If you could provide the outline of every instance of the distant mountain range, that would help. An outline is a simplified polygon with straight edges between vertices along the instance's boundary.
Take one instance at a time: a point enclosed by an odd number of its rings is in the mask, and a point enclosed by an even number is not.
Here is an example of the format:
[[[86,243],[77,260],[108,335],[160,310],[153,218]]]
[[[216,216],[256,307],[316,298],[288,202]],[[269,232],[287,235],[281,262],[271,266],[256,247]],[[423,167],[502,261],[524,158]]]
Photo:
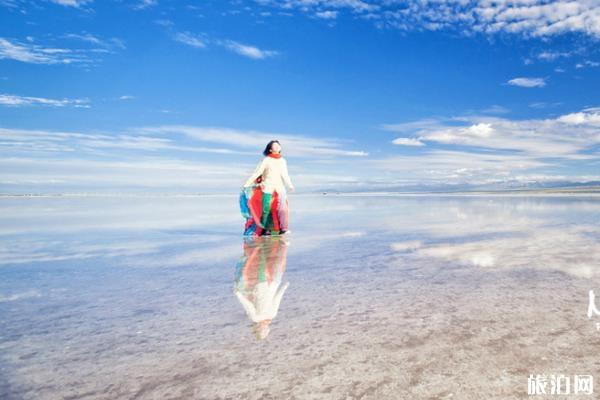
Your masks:
[[[358,193],[381,192],[418,193],[449,193],[472,192],[510,192],[531,191],[554,192],[600,192],[600,181],[579,182],[565,181],[532,181],[526,182],[515,180],[509,180],[483,184],[467,184],[463,183],[459,184],[422,184],[374,187],[349,189],[326,189],[313,192],[338,193]]]
[[[525,182],[517,180],[508,180],[482,184],[410,184],[390,186],[373,184],[369,184],[363,187],[327,188],[315,190],[302,190],[297,194],[336,194],[353,193],[357,194],[384,193],[498,193],[600,193],[600,181],[577,182],[567,181],[531,181]],[[43,191],[26,193],[0,193],[0,197],[36,197],[40,196],[47,197],[84,197],[88,196],[125,197],[170,196],[236,196],[240,193],[233,189],[225,192],[195,192],[191,190],[187,192],[167,192],[125,191],[108,191],[104,190],[92,191],[48,192]]]

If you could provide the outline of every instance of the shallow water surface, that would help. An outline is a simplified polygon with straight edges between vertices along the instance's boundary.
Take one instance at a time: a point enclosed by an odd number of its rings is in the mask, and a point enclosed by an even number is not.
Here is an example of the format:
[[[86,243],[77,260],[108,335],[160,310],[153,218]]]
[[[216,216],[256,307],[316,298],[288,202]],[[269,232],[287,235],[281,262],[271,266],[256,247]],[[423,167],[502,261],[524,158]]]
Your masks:
[[[349,399],[506,399],[527,397],[529,374],[570,376],[573,399],[575,375],[590,375],[599,380],[600,316],[587,317],[590,289],[600,294],[600,197],[558,196],[290,195],[290,236],[250,239],[241,237],[243,223],[235,196],[183,197],[52,197],[0,199],[0,399],[177,399]]]

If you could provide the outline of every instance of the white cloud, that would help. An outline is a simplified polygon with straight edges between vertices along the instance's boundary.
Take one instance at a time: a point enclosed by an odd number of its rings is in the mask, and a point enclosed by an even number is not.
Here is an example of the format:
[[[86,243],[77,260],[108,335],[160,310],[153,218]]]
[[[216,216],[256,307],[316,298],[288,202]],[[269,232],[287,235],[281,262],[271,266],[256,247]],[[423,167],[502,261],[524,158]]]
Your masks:
[[[135,96],[127,95],[123,95],[119,97],[119,100],[131,100],[135,99]]]
[[[132,7],[136,10],[141,10],[152,7],[156,6],[158,3],[158,1],[156,0],[141,0],[141,1]]]
[[[179,32],[174,35],[173,38],[175,41],[197,48],[206,48],[206,38],[186,32]]]
[[[507,84],[515,86],[523,87],[528,88],[543,87],[547,84],[544,78],[532,78],[518,77],[520,78],[515,78],[508,81]]]
[[[590,165],[599,161],[599,155],[592,150],[600,144],[600,108],[590,108],[564,115],[555,118],[515,120],[486,116],[472,116],[425,120],[400,124],[382,125],[383,129],[395,132],[412,133],[414,141],[427,142],[427,149],[416,154],[401,155],[365,162],[387,173],[398,173],[398,177],[410,177],[418,180],[444,182],[483,182],[512,179],[518,176],[524,178],[540,168],[553,171],[560,171],[567,165]],[[444,145],[444,150],[440,149],[436,144]],[[403,142],[412,138],[402,138]]]
[[[245,156],[252,160],[252,165],[260,157],[266,143],[275,138],[281,141],[285,155],[314,160],[365,157],[367,152],[348,150],[344,148],[347,142],[331,138],[314,138],[300,135],[280,134],[251,131],[241,131],[232,129],[184,126],[163,126],[132,129],[120,134],[67,132],[36,130],[0,129],[0,154],[5,159],[30,157],[64,159],[81,158],[81,164],[87,159],[129,160],[133,155],[137,161],[151,157],[161,163],[192,157],[197,154],[207,158],[214,157],[214,167],[221,166],[229,170],[234,168],[233,164],[239,165],[240,156]],[[28,173],[16,162],[6,161],[2,182],[6,184],[11,182],[18,187],[25,185],[35,185],[34,181],[40,181],[39,185],[53,188],[70,182],[66,170],[54,175],[47,175],[45,171],[46,165],[34,168],[35,172]],[[329,168],[325,171],[308,171],[297,175],[304,186],[346,186],[357,182],[346,170],[337,172]],[[253,165],[240,168],[241,173],[252,173]],[[233,187],[238,187],[241,183],[235,179],[227,181]],[[86,187],[84,178],[75,182],[78,187]],[[222,190],[216,184],[212,184],[208,191]],[[73,174],[78,175],[80,171],[73,170]],[[222,157],[233,154],[237,157]],[[102,183],[107,186],[109,181]],[[101,175],[108,173],[104,170]],[[144,179],[151,180],[150,176]]]
[[[305,12],[318,12],[323,8],[347,9],[357,13],[373,11],[380,9],[379,5],[359,0],[285,0],[281,1],[277,0],[256,0],[256,2],[265,5],[269,5],[286,9],[290,9],[297,8]]]
[[[221,46],[228,50],[248,58],[255,59],[264,59],[279,54],[278,51],[261,49],[255,46],[250,45],[231,40],[213,39],[204,34],[195,34],[188,32],[180,32],[173,35],[174,40],[196,48],[206,48],[209,44]]]
[[[485,109],[484,109],[480,111],[484,113],[495,114],[503,114],[508,113],[511,111],[507,108],[499,105],[493,105]]]
[[[45,47],[33,45],[28,43],[26,44],[16,42],[12,42],[4,38],[0,38],[0,59],[10,59],[27,63],[44,64],[48,64],[63,63],[68,64],[74,62],[78,62],[83,60],[72,54],[71,50],[67,49]]]
[[[311,160],[346,159],[367,156],[365,152],[345,149],[348,141],[334,138],[316,138],[300,135],[270,133],[219,128],[184,126],[162,126],[130,129],[119,133],[90,133],[0,128],[0,181],[3,191],[18,192],[104,191],[135,191],[143,189],[177,192],[236,192],[260,159],[265,145],[272,139],[280,139],[285,157],[300,157]],[[293,162],[293,179],[303,187],[337,187],[355,184],[357,180],[347,171],[335,171],[336,166],[323,170],[308,168],[303,172],[301,167],[306,161]],[[244,159],[249,161],[245,164],[239,161]]]
[[[546,51],[543,51],[537,55],[537,58],[541,60],[548,61],[553,61],[559,58],[566,58],[570,57],[574,53],[570,52]]]
[[[16,0],[0,0],[0,6],[2,6],[10,8],[17,8]]]
[[[234,147],[261,151],[270,140],[276,139],[280,141],[285,153],[294,156],[334,156],[363,157],[368,154],[363,151],[346,150],[341,148],[343,142],[334,138],[317,138],[300,135],[264,132],[249,130],[241,130],[219,127],[204,127],[181,125],[168,125],[155,127],[137,128],[134,132],[149,134],[182,134],[199,141],[213,143],[226,144]]]
[[[442,128],[428,128],[418,131],[419,136],[425,140],[443,143],[466,145],[499,150],[514,150],[523,154],[550,157],[560,157],[577,158],[583,156],[576,153],[596,144],[600,139],[598,132],[594,129],[600,120],[600,112],[594,109],[587,109],[581,112],[569,114],[553,119],[511,120],[502,118],[482,117],[470,117],[460,118],[469,126],[446,126]],[[577,129],[571,129],[565,124],[580,125]]]
[[[587,67],[596,67],[600,66],[600,62],[597,62],[588,60],[584,60],[584,61],[575,65],[575,68],[579,69]]]
[[[600,108],[587,108],[555,117],[543,119],[512,119],[486,115],[473,115],[445,118],[432,118],[416,121],[382,125],[383,129],[399,133],[398,145],[428,144],[410,149],[399,147],[391,148],[393,155],[375,159],[365,151],[356,148],[351,141],[332,137],[315,137],[299,134],[236,129],[220,127],[177,125],[166,125],[135,128],[112,134],[29,130],[0,129],[1,183],[16,188],[28,185],[34,188],[45,186],[61,190],[67,187],[86,187],[86,180],[109,189],[111,172],[109,166],[84,163],[105,159],[107,163],[117,163],[119,177],[114,182],[120,189],[128,186],[173,189],[189,189],[188,184],[201,185],[209,191],[223,190],[212,176],[203,181],[197,177],[213,170],[202,166],[180,179],[174,177],[178,173],[172,170],[160,172],[157,184],[152,184],[152,173],[147,167],[155,163],[162,168],[199,154],[206,163],[224,167],[230,172],[236,168],[234,164],[240,155],[248,156],[249,163],[237,171],[240,176],[251,172],[267,141],[280,139],[285,157],[294,157],[294,175],[304,187],[327,188],[360,188],[389,187],[410,183],[422,185],[439,184],[487,184],[491,182],[522,182],[558,179],[567,180],[593,178],[594,167],[600,161],[597,149],[600,144]],[[80,158],[80,164],[58,164],[57,160],[67,161]],[[242,183],[234,179],[227,180],[230,190]],[[126,164],[132,157],[146,166]],[[173,186],[168,183],[173,178]]]
[[[439,127],[443,127],[443,119],[437,118],[429,118],[410,122],[399,123],[395,124],[384,124],[380,125],[380,128],[387,131],[404,133],[405,132],[410,132],[427,128]]]
[[[230,40],[220,41],[223,46],[231,51],[243,56],[253,59],[263,59],[277,55],[278,53],[277,51],[260,49],[257,47],[245,44]]]
[[[93,190],[127,191],[143,189],[154,190],[175,190],[199,192],[206,192],[218,190],[225,192],[238,188],[243,180],[246,170],[237,164],[221,164],[175,160],[159,157],[136,157],[136,161],[112,160],[95,160],[79,158],[62,159],[58,158],[4,157],[0,160],[0,182],[5,186],[9,184],[13,186],[30,188],[37,192],[74,191],[95,191]]]
[[[93,64],[98,58],[99,54],[106,53],[111,53],[115,49],[124,49],[125,45],[120,39],[116,38],[105,40],[85,32],[81,34],[68,34],[63,36],[63,38],[74,39],[92,44],[92,47],[78,48],[54,47],[50,45],[43,45],[35,43],[35,38],[27,36],[26,42],[20,42],[12,39],[0,38],[0,59],[9,59],[26,63],[41,64],[75,64],[85,66]]]
[[[92,0],[51,0],[53,3],[64,6],[69,7],[73,7],[78,8],[82,6],[92,2]]]
[[[491,136],[492,132],[493,134],[493,129],[490,123],[478,123],[466,128],[465,132],[467,135],[484,138],[487,137]]]
[[[573,32],[600,37],[600,2],[593,0],[502,0],[498,1],[486,0],[375,0],[367,2],[356,0],[286,0],[282,1],[268,0],[256,0],[258,4],[289,10],[296,10],[313,16],[325,8],[349,12],[372,21],[379,27],[390,27],[403,30],[453,30],[468,35],[479,33],[491,35],[502,33],[530,37],[544,37]]]
[[[534,102],[529,104],[529,107],[537,109],[542,109],[546,108],[555,107],[559,106],[563,104],[562,102],[556,102],[552,103],[544,102]]]
[[[66,38],[70,38],[77,39],[95,44],[101,44],[103,43],[100,39],[93,35],[88,33],[84,33],[80,34],[69,34],[65,35]]]
[[[172,20],[166,19],[157,19],[159,20],[155,20],[154,23],[160,26],[167,27],[167,28],[173,26],[174,26],[174,22]]]
[[[405,138],[401,137],[393,140],[392,143],[397,145],[408,146],[424,146],[425,144],[418,139],[416,138]]]
[[[336,19],[338,15],[338,11],[335,11],[327,10],[325,11],[319,11],[315,13],[315,16],[322,19]]]
[[[421,184],[435,183],[440,184],[453,184],[464,183],[477,184],[510,178],[516,172],[520,172],[549,165],[550,164],[525,155],[515,155],[480,153],[465,151],[432,150],[416,155],[400,155],[365,161],[366,167],[377,169],[380,173],[393,174],[399,177],[408,177],[415,182]]]
[[[125,49],[126,47],[124,43],[121,39],[116,38],[104,39],[92,34],[85,32],[83,32],[78,34],[72,33],[64,35],[65,38],[78,40],[89,43],[95,45],[100,48],[111,49]]]
[[[600,110],[595,109],[591,109],[588,111],[566,114],[558,118],[558,121],[566,124],[573,125],[587,125],[591,127],[595,127],[600,128]]]
[[[24,106],[40,105],[44,106],[59,107],[70,106],[82,108],[90,108],[89,99],[53,99],[37,97],[15,96],[17,95],[0,94],[0,105],[17,107]]]
[[[103,150],[109,149],[111,151],[108,155],[118,156],[118,150],[135,150],[141,154],[147,152],[175,151],[181,154],[191,153],[236,154],[253,154],[251,153],[229,148],[190,145],[182,146],[170,138],[155,137],[139,132],[115,134],[98,133],[94,134],[74,132],[64,132],[37,130],[25,130],[0,128],[0,134],[3,140],[0,144],[0,151],[21,154],[28,154],[32,152],[41,153],[70,153],[77,152],[81,154],[91,155],[104,154]]]

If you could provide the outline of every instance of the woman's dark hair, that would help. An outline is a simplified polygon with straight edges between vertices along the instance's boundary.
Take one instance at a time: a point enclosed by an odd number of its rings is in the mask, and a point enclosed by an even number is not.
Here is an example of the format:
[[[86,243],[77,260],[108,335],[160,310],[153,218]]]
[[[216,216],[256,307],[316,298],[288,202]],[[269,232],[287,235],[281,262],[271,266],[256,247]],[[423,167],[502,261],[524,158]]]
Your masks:
[[[270,154],[273,144],[276,143],[280,144],[278,140],[271,140],[267,145],[263,153],[264,156],[268,156]]]

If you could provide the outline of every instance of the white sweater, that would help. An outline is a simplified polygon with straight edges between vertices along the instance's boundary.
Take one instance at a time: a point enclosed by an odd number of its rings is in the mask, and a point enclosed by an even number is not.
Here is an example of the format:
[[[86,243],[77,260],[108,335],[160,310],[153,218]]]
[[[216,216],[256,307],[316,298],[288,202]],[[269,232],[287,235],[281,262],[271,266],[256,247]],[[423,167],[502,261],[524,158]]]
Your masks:
[[[248,187],[252,185],[257,178],[262,175],[262,190],[266,193],[272,193],[276,190],[279,194],[285,192],[284,183],[290,189],[294,188],[289,176],[287,168],[287,163],[284,157],[277,158],[265,156],[247,181],[245,182],[244,187]]]

